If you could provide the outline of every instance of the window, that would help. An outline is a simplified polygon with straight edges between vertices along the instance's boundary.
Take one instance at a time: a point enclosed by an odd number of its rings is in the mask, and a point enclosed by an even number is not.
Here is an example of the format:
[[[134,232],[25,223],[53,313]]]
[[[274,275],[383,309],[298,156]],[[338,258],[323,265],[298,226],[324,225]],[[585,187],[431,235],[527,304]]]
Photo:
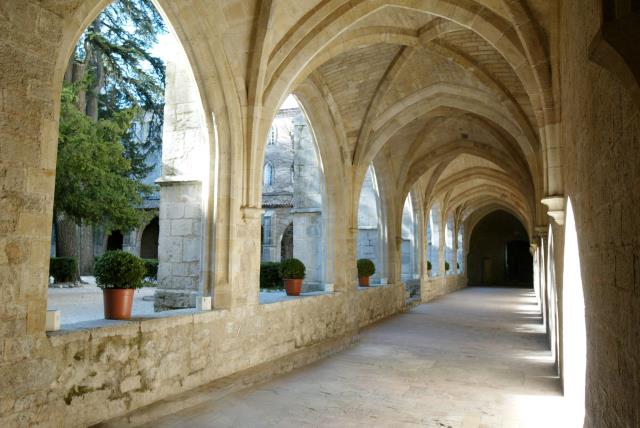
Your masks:
[[[262,238],[262,245],[272,245],[271,221],[271,216],[264,215],[263,219],[262,230],[263,235]]]
[[[270,132],[270,134],[268,140],[268,145],[274,145],[277,141],[277,137],[278,137],[277,133],[277,129],[276,126],[272,126]]]
[[[274,169],[273,165],[269,162],[268,161],[265,165],[264,169],[263,184],[265,186],[269,186],[273,185],[274,173]]]

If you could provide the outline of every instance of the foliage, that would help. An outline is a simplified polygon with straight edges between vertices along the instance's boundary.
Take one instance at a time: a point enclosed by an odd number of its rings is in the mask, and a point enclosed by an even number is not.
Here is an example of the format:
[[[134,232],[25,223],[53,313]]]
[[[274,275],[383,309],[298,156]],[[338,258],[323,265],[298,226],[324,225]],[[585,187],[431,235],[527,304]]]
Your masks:
[[[55,281],[59,283],[62,282],[72,282],[77,278],[78,274],[77,268],[78,264],[76,258],[72,257],[58,257],[54,258],[50,258],[49,275],[54,277]]]
[[[445,261],[445,271],[449,271],[450,267],[449,262],[447,261]]]
[[[131,177],[131,164],[123,155],[122,137],[128,130],[133,114],[133,110],[125,110],[115,115],[110,119],[101,119],[95,122],[79,111],[75,105],[75,87],[66,86],[63,90],[62,100],[54,206],[56,214],[63,212],[79,224],[81,220],[89,224],[104,224],[110,229],[130,230],[145,221],[149,215],[142,210],[137,209],[142,203],[142,197],[151,191],[151,187],[143,184]]]
[[[144,263],[146,274],[145,272],[145,277],[154,278],[158,279],[157,278],[158,270],[158,260],[156,259],[142,259]]]
[[[290,259],[287,259],[281,262],[280,273],[283,279],[304,279],[306,271],[306,268],[302,261],[294,258]]]
[[[457,270],[460,270],[460,264],[458,263],[456,263],[456,266]]]
[[[283,289],[283,279],[280,272],[281,263],[277,262],[267,262],[261,263],[260,270],[260,289]]]
[[[430,261],[428,259],[427,261],[427,270],[432,270],[432,265]]]
[[[143,178],[153,168],[144,162],[149,153],[160,148],[162,137],[165,77],[165,66],[160,58],[153,56],[152,49],[158,42],[158,36],[168,32],[161,16],[150,0],[116,0],[106,7],[80,38],[75,51],[74,61],[84,64],[86,74],[90,83],[87,89],[87,114],[91,116],[94,109],[99,118],[110,118],[121,111],[137,106],[148,115],[149,130],[147,134],[142,136],[131,129],[123,138],[124,152],[133,165],[137,178]],[[92,107],[91,102],[98,103]]]
[[[96,278],[97,285],[101,288],[135,289],[143,286],[143,281],[146,271],[144,261],[136,256],[120,250],[115,251],[108,251],[98,259],[94,267],[94,274]]]
[[[375,264],[369,259],[364,258],[357,260],[357,268],[359,277],[368,277],[372,276],[375,272]]]

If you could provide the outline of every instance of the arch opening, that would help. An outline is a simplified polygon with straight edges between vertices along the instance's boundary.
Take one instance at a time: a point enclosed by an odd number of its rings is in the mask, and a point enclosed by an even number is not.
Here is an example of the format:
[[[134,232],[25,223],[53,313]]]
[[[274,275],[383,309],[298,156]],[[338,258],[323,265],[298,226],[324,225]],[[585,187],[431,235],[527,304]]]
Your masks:
[[[509,212],[502,210],[494,210],[478,222],[471,232],[467,262],[467,270],[469,285],[482,286],[500,286],[533,288],[533,259],[529,250],[530,246],[528,235],[525,228],[520,221]]]
[[[562,364],[564,392],[569,404],[569,410],[572,415],[571,419],[576,422],[575,426],[582,426],[585,415],[585,394],[587,354],[586,343],[585,309],[578,240],[575,219],[571,201],[569,198],[567,202],[565,225],[562,295],[562,347],[563,353]]]
[[[152,0],[116,0],[109,3],[79,35],[63,77],[58,139],[52,256],[70,256],[78,259],[79,273],[88,276],[79,283],[90,298],[81,312],[61,301],[56,293],[49,292],[48,308],[62,310],[62,324],[103,318],[102,304],[92,276],[93,264],[105,251],[122,250],[145,259],[159,260],[160,267],[152,271],[158,278],[158,283],[144,282],[157,288],[142,288],[136,292],[133,315],[142,315],[158,311],[195,307],[197,297],[205,293],[203,267],[205,226],[209,215],[210,161],[212,148],[209,144],[209,131],[200,94],[188,59],[166,16]]]
[[[357,259],[370,259],[375,265],[376,271],[370,280],[372,284],[385,284],[387,280],[386,273],[385,253],[386,237],[380,193],[375,171],[374,167],[370,165],[366,173],[360,192],[357,216],[358,225],[357,236]]]
[[[278,263],[286,259],[297,258],[305,264],[306,273],[302,292],[324,291],[326,255],[326,231],[324,209],[326,202],[324,176],[321,159],[314,133],[308,118],[295,96],[291,95],[284,102],[274,118],[265,146],[263,169],[262,207],[263,211],[262,218],[261,263]]]

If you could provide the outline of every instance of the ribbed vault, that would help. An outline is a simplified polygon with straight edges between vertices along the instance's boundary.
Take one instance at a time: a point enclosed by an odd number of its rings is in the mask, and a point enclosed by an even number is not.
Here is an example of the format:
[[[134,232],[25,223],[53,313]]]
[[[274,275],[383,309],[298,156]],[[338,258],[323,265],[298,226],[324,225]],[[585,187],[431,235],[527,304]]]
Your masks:
[[[486,212],[487,207],[506,209],[518,217],[531,234],[536,224],[546,222],[538,202],[547,192],[547,148],[545,127],[554,122],[548,71],[542,65],[547,63],[547,54],[531,15],[516,2],[498,1],[397,1],[320,2],[314,10],[300,18],[301,27],[294,27],[275,44],[268,58],[264,90],[265,105],[277,104],[287,92],[304,87],[316,87],[332,119],[335,132],[341,134],[336,140],[344,163],[352,172],[352,183],[356,196],[369,164],[374,164],[380,180],[390,224],[401,217],[403,202],[409,193],[419,195],[422,212],[427,213],[434,202],[441,204],[443,219],[454,213],[460,222],[473,218],[474,212]]]

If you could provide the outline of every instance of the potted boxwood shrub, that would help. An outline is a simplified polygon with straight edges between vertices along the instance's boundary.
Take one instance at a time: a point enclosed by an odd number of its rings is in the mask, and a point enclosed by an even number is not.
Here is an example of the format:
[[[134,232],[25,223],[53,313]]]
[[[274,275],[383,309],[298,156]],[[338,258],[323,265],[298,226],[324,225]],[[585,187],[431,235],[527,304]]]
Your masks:
[[[282,261],[280,267],[281,276],[283,279],[287,295],[292,296],[299,296],[301,291],[303,280],[305,276],[306,268],[302,261],[294,258]]]
[[[119,250],[107,252],[98,259],[94,267],[94,273],[97,285],[103,290],[104,312],[105,319],[127,320],[131,318],[132,307],[134,292],[136,288],[140,288],[143,284],[143,280],[146,273],[146,269],[144,261],[138,257],[123,251]]]
[[[369,282],[370,277],[375,273],[375,264],[369,259],[357,259],[357,266],[359,281],[359,286],[369,287]]]
[[[430,261],[428,259],[427,262],[427,270],[428,272],[432,270],[432,265]]]
[[[449,262],[447,261],[445,261],[445,271],[448,272],[450,268]]]

